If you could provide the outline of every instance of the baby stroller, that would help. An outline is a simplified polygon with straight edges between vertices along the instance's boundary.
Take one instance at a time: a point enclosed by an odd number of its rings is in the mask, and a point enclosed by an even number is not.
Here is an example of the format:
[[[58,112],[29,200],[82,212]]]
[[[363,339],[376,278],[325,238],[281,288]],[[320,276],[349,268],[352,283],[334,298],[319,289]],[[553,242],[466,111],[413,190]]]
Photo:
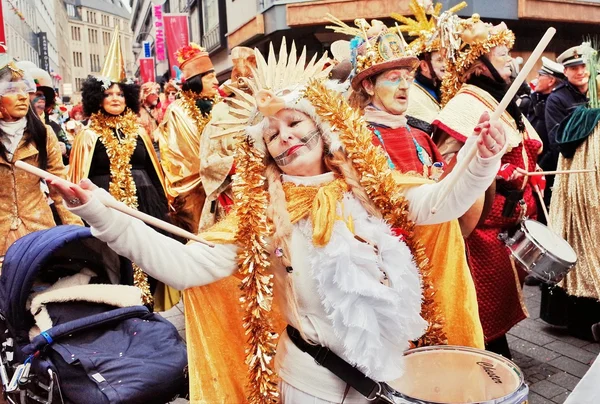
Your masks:
[[[170,323],[141,305],[140,290],[132,286],[133,279],[130,261],[119,256],[104,243],[92,236],[89,228],[77,226],[59,226],[32,233],[16,241],[7,251],[0,278],[0,374],[5,399],[11,403],[94,403],[166,403],[177,397],[187,395],[187,357],[185,345],[174,326]]]

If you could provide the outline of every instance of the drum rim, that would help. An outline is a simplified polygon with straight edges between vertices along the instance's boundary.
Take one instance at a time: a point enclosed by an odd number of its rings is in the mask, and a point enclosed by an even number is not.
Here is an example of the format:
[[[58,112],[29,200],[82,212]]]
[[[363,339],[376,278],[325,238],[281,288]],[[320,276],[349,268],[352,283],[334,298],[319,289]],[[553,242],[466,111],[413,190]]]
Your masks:
[[[410,349],[404,352],[404,356],[411,355],[409,354],[431,351],[454,351],[469,352],[477,354],[483,354],[509,365],[513,371],[517,370],[516,374],[517,374],[519,381],[517,389],[507,395],[489,400],[479,402],[476,404],[500,404],[505,402],[503,401],[520,395],[524,387],[529,388],[525,382],[523,371],[512,361],[498,354],[488,351],[467,346],[453,345],[437,345],[435,346],[428,346]],[[409,396],[401,392],[397,391],[403,398],[407,398],[415,400],[422,400],[417,402],[421,402],[429,404],[448,404],[448,403],[429,401]],[[470,404],[468,403],[460,403],[463,404]]]
[[[564,239],[556,233],[549,227],[538,221],[531,219],[526,219],[521,223],[521,227],[527,238],[539,248],[547,255],[556,262],[562,264],[568,268],[572,268],[577,262],[578,258],[576,253],[572,246]],[[527,227],[526,224],[528,222],[533,222],[540,225],[544,227],[565,244],[571,251],[575,257],[575,261],[573,262],[565,260],[552,253],[552,252],[535,240],[534,236]]]

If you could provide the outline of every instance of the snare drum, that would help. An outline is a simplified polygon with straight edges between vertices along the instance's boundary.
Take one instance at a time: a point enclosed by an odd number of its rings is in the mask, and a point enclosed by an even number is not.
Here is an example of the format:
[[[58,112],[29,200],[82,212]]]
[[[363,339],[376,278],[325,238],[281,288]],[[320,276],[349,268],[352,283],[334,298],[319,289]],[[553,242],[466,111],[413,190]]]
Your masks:
[[[575,264],[577,260],[577,255],[569,244],[563,239],[552,231],[546,226],[534,220],[526,220],[521,223],[521,226],[511,238],[506,239],[506,243],[517,263],[533,276],[547,283],[556,283],[560,282]]]
[[[520,369],[512,362],[496,354],[472,348],[453,346],[432,346],[405,351],[405,374],[399,379],[388,383],[395,391],[393,401],[398,404],[521,404],[526,402],[529,390]]]

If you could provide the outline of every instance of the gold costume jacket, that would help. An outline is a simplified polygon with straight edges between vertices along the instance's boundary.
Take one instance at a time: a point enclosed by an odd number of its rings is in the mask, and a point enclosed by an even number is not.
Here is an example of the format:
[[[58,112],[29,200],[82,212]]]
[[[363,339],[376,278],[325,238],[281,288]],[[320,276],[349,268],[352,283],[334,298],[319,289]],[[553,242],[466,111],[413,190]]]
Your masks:
[[[51,209],[47,202],[46,195],[40,190],[40,178],[21,170],[15,168],[13,164],[0,157],[0,216],[0,256],[4,255],[9,246],[17,239],[32,232],[56,226]],[[63,164],[57,138],[52,130],[47,127],[47,141],[46,145],[48,156],[47,171],[62,178],[66,178],[66,170]],[[39,167],[38,156],[38,150],[33,142],[26,145],[23,138],[15,151],[14,161],[18,160]],[[82,221],[75,215],[69,212],[63,204],[62,197],[51,189],[50,195],[55,205],[63,224],[83,225]]]

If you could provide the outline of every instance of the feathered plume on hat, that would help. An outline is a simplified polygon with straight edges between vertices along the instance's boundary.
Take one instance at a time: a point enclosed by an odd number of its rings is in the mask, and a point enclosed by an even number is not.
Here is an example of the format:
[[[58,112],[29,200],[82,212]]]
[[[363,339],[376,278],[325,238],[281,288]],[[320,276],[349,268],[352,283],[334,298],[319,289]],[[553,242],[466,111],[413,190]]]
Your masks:
[[[214,69],[213,65],[205,48],[191,41],[188,45],[182,47],[176,51],[175,56],[180,64],[180,68],[185,78],[189,79],[199,74],[205,73]]]
[[[514,46],[515,37],[513,32],[509,30],[504,22],[495,26],[489,23],[484,23],[478,14],[474,14],[469,19],[461,19],[456,16],[452,16],[438,25],[440,32],[441,47],[444,51],[447,60],[445,76],[442,83],[442,105],[446,104],[459,90],[466,81],[466,74],[480,57],[490,52],[493,48],[503,45],[510,49]]]
[[[363,19],[354,20],[356,27],[352,27],[332,15],[327,15],[326,19],[335,25],[325,27],[335,32],[348,35],[354,38],[350,41],[351,59],[353,70],[351,77],[352,89],[359,90],[361,81],[366,78],[383,71],[395,68],[401,68],[416,69],[419,61],[408,47],[400,31],[394,28],[389,28],[382,22],[374,19],[370,23]]]
[[[442,32],[438,28],[438,23],[446,20],[454,14],[467,6],[467,2],[462,2],[454,6],[441,14],[442,3],[438,3],[434,6],[431,2],[424,4],[423,0],[411,0],[409,7],[415,19],[406,17],[398,13],[392,13],[391,17],[402,23],[398,28],[401,32],[405,32],[414,39],[408,46],[415,55],[419,55],[426,52],[440,51],[441,43],[440,36]]]

